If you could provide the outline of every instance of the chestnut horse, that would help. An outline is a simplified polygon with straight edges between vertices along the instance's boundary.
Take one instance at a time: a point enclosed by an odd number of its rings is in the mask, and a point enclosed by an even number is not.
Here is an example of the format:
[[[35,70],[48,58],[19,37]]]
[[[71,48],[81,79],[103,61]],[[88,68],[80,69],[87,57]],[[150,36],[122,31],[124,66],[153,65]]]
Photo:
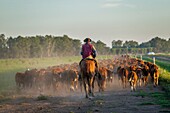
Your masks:
[[[93,95],[94,97],[94,83],[96,71],[95,61],[96,60],[87,58],[83,60],[82,60],[80,64],[80,68],[81,76],[84,87],[85,92],[86,94],[86,98],[89,98],[90,93],[92,97]]]

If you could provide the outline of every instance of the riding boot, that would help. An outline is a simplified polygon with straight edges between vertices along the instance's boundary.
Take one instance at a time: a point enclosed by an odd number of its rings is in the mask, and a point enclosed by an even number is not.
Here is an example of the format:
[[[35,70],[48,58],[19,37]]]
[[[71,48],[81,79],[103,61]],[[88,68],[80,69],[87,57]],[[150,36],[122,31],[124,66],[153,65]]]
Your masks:
[[[84,60],[82,58],[80,62],[79,61],[79,66],[80,66],[82,61]]]

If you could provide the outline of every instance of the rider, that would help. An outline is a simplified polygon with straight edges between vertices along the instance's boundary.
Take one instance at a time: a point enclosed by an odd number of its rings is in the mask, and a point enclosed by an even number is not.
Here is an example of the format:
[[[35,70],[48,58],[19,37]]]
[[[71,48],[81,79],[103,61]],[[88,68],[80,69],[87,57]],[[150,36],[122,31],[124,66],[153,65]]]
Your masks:
[[[98,65],[96,59],[95,60],[96,54],[96,50],[92,44],[91,43],[90,44],[91,40],[90,38],[85,38],[87,39],[84,39],[85,44],[82,45],[81,56],[82,54],[82,59],[80,62],[80,64],[83,59],[88,58],[94,59],[96,68],[98,69]]]

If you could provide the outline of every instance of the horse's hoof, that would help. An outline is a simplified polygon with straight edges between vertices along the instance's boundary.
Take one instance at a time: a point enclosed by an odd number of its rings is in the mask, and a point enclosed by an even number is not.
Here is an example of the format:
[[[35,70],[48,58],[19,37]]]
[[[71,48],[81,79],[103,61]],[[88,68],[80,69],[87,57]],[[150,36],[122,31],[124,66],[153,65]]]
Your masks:
[[[90,100],[91,100],[94,98],[92,97],[87,98]]]
[[[84,98],[89,98],[86,94],[86,97]]]

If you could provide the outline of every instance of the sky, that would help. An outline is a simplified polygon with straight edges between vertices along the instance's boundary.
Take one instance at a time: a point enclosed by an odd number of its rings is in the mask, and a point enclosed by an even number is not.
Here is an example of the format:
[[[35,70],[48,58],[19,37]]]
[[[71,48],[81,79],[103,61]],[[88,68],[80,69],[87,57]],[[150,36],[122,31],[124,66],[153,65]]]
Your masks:
[[[0,34],[5,34],[6,37],[12,36],[13,37],[22,36],[49,35],[60,36],[67,35],[74,39],[80,39],[82,42],[86,37],[90,37],[94,41],[100,40],[106,44],[111,47],[112,40],[124,40],[122,41],[130,40],[134,40],[140,43],[142,42],[146,42],[153,38],[157,36],[166,39],[170,38],[170,0],[0,0]]]

